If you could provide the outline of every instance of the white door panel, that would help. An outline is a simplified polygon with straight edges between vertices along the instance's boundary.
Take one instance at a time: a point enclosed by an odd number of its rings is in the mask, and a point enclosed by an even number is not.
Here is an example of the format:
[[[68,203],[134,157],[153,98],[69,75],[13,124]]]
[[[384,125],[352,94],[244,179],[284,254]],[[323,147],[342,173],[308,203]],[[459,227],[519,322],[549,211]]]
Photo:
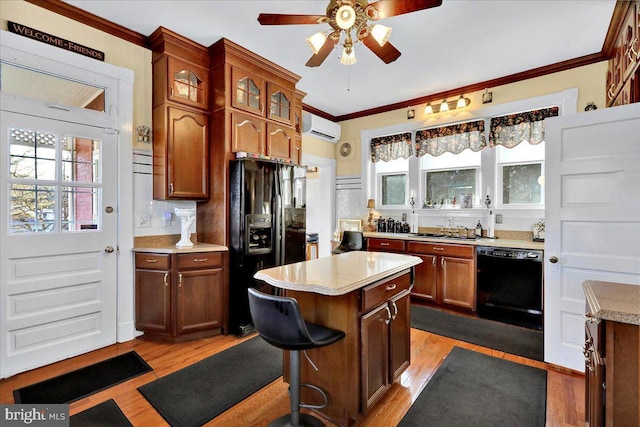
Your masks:
[[[580,371],[585,370],[583,356],[585,299],[582,290],[582,281],[595,280],[640,284],[640,185],[640,103],[625,106],[549,119],[546,122],[546,159],[547,175],[546,198],[545,287],[545,361]],[[548,260],[554,256],[559,260],[554,264]]]
[[[117,135],[100,128],[3,111],[0,122],[2,146],[0,171],[4,185],[0,187],[2,241],[0,300],[2,307],[0,354],[0,376],[4,377],[114,343],[116,334],[117,189]],[[28,132],[39,132],[48,136],[35,143],[32,151],[28,142],[21,144],[16,134],[32,135]],[[112,252],[104,250],[109,247],[115,248]]]

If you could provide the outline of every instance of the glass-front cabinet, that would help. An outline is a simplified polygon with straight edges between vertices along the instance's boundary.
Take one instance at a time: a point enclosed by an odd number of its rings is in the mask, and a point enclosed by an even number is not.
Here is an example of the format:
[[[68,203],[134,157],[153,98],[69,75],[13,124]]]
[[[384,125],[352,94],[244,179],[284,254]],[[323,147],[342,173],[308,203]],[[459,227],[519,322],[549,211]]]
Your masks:
[[[168,57],[168,99],[172,101],[183,103],[205,109],[207,108],[207,81],[206,76],[207,70],[190,63],[173,57]]]
[[[269,103],[268,118],[289,124],[293,124],[293,105],[294,95],[292,91],[283,88],[275,84],[270,83],[268,84],[269,94]]]
[[[265,102],[264,97],[266,84],[264,79],[239,67],[233,67],[231,72],[233,85],[232,90],[232,106],[236,108],[257,114],[264,115]]]

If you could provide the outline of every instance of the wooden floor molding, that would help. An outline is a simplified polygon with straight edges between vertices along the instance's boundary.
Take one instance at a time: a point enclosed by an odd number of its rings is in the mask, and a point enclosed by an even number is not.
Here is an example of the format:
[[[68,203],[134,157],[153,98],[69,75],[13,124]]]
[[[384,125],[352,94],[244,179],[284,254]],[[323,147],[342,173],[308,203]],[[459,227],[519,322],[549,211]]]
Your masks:
[[[153,371],[73,403],[69,406],[71,415],[113,398],[134,426],[146,427],[167,426],[166,422],[137,390],[138,387],[187,366],[247,339],[230,336],[220,336],[194,341],[172,344],[142,339],[117,344],[14,376],[0,381],[0,404],[14,404],[12,390],[58,375],[134,350],[138,352],[154,369]],[[411,329],[411,365],[383,398],[358,425],[369,427],[387,427],[397,425],[453,346],[458,346],[547,370],[547,427],[566,426],[584,426],[584,375],[564,370],[548,364],[436,335],[416,329]],[[271,420],[289,412],[287,385],[280,378],[211,421],[206,426],[242,427],[251,426],[266,426]]]

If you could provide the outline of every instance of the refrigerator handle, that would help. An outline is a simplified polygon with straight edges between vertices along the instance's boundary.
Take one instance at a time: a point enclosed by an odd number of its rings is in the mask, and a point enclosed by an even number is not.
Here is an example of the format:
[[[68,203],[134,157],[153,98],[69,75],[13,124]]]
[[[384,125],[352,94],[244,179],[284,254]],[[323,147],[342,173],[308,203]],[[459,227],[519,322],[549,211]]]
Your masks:
[[[282,205],[282,198],[278,190],[275,197],[274,219],[275,219],[274,237],[275,255],[276,266],[277,264],[279,266],[283,264],[282,245],[283,244],[282,227],[283,220],[282,219],[283,212]]]

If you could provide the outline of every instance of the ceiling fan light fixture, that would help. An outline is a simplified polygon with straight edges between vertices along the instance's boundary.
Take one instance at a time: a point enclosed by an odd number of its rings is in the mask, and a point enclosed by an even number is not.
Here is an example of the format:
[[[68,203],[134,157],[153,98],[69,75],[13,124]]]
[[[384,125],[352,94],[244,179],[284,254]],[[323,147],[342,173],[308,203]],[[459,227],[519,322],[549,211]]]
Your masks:
[[[352,65],[356,63],[357,61],[355,56],[355,52],[353,48],[349,48],[345,47],[340,58],[340,62],[344,65]]]
[[[448,103],[446,99],[444,99],[440,105],[440,109],[439,110],[440,112],[449,111],[449,107]]]
[[[339,7],[336,13],[336,18],[335,16],[336,24],[343,30],[347,30],[351,28],[354,24],[356,19],[356,13],[353,7],[349,5],[344,5]]]
[[[379,24],[375,24],[371,29],[371,33],[373,37],[378,43],[381,47],[384,46],[389,39],[393,28]]]
[[[311,36],[306,39],[307,43],[314,54],[318,54],[318,53],[326,41],[328,36],[323,32],[317,32]]]

